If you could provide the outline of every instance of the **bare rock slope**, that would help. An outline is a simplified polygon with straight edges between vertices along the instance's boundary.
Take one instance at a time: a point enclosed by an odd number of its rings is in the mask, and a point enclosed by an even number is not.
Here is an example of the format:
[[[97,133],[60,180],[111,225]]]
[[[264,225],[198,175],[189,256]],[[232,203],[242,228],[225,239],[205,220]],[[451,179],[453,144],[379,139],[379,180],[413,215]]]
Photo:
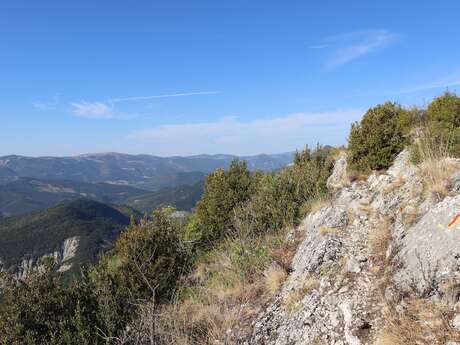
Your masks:
[[[243,344],[278,345],[311,344],[347,344],[351,345],[372,344],[460,344],[460,317],[456,314],[459,310],[460,284],[460,220],[455,224],[455,218],[460,212],[460,189],[457,185],[460,178],[460,161],[448,160],[428,166],[415,166],[410,163],[408,151],[404,151],[397,158],[393,166],[385,173],[374,173],[365,180],[349,182],[346,172],[346,155],[340,155],[328,185],[335,194],[329,203],[307,216],[299,228],[304,237],[291,264],[291,273],[279,292],[253,323],[251,335],[244,340]]]

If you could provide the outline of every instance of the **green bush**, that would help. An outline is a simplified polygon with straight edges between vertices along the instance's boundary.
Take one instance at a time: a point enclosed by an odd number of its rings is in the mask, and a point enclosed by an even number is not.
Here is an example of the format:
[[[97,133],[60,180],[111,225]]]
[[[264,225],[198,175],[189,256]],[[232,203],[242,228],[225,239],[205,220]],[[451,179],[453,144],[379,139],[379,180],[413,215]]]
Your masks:
[[[97,306],[97,301],[85,281],[75,283],[70,287],[63,284],[48,266],[44,272],[34,272],[24,281],[18,281],[4,277],[2,285],[3,293],[0,308],[0,334],[1,344],[16,345],[65,344],[71,345],[100,344],[102,339],[97,337],[97,331],[98,323],[96,314]]]
[[[436,146],[446,146],[449,155],[460,156],[460,98],[454,93],[446,92],[441,96],[434,99],[428,107],[427,112],[427,126],[432,140]]]
[[[322,197],[327,195],[328,191],[326,183],[333,170],[333,160],[330,159],[329,154],[329,149],[317,144],[316,150],[312,151],[307,147],[302,151],[295,154],[293,166],[284,170],[282,174],[285,174],[284,179],[288,182],[294,185],[295,192],[294,196],[297,203],[302,204],[308,201]]]
[[[159,209],[154,211],[153,220],[143,220],[138,224],[133,224],[123,231],[112,252],[101,259],[100,263],[91,270],[89,275],[95,296],[99,302],[99,308],[98,313],[99,321],[103,326],[104,333],[109,336],[115,336],[131,318],[140,302],[150,301],[161,302],[167,301],[173,295],[180,277],[187,267],[187,254],[181,239],[179,222],[170,217],[172,209]]]
[[[234,228],[246,236],[258,236],[268,233],[274,233],[288,226],[293,226],[297,224],[301,215],[301,207],[305,202],[325,196],[327,192],[326,182],[332,171],[333,163],[328,157],[328,151],[319,145],[313,152],[307,148],[301,152],[297,152],[294,158],[293,165],[276,174],[269,174],[259,173],[254,178],[254,192],[250,199],[236,208],[234,212]]]
[[[255,183],[255,191],[253,195],[247,202],[242,204],[235,208],[234,215],[233,226],[240,236],[256,236],[265,233],[280,230],[285,226],[293,224],[297,215],[297,205],[294,199],[294,185],[287,183],[280,174],[273,175],[269,174],[260,174]]]
[[[365,171],[385,169],[391,165],[397,155],[409,142],[408,134],[413,120],[414,113],[406,110],[396,103],[387,102],[387,103],[375,107],[368,110],[360,122],[352,125],[348,141],[349,157],[348,159],[350,167],[359,171]]]
[[[235,207],[249,199],[252,193],[252,184],[253,180],[245,162],[236,160],[231,163],[229,170],[219,169],[207,176],[205,183],[204,194],[196,206],[196,210],[187,226],[186,233],[186,238],[191,241],[195,241],[200,248],[211,248],[215,242],[224,238],[232,232],[232,212]]]

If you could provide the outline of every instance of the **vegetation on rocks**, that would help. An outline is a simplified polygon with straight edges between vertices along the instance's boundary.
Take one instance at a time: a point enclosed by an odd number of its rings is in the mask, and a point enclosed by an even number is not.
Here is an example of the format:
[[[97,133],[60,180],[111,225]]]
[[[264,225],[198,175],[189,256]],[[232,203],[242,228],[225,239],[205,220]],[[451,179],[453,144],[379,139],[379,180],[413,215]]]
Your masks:
[[[203,194],[194,211],[185,222],[172,217],[173,208],[161,208],[139,221],[134,221],[122,231],[113,248],[96,263],[82,269],[80,279],[68,284],[60,284],[58,271],[52,262],[46,262],[23,280],[17,281],[4,272],[2,300],[0,304],[0,338],[2,344],[214,344],[219,342],[232,343],[247,333],[251,323],[291,273],[291,263],[302,235],[296,228],[307,213],[322,208],[308,219],[314,223],[309,229],[312,241],[303,241],[301,250],[315,260],[315,266],[296,256],[295,265],[307,269],[300,272],[297,287],[286,292],[281,302],[290,315],[308,306],[300,304],[306,294],[328,287],[320,278],[331,278],[331,288],[346,294],[354,293],[341,286],[356,278],[364,266],[369,278],[374,273],[390,281],[385,273],[394,254],[388,255],[392,236],[392,225],[397,219],[382,218],[375,209],[378,202],[392,204],[388,199],[407,185],[407,178],[374,174],[371,180],[384,187],[378,199],[365,181],[356,191],[350,190],[333,200],[343,200],[339,206],[326,202],[330,196],[326,185],[333,168],[332,150],[319,146],[314,150],[306,149],[296,154],[293,164],[277,172],[250,172],[245,162],[234,160],[227,170],[219,169],[210,174],[205,181]],[[406,109],[396,103],[386,103],[370,109],[360,122],[352,126],[349,139],[348,160],[352,169],[363,172],[388,168],[400,152],[410,144],[416,128],[434,142],[449,137],[458,130],[459,103],[456,95],[448,93],[434,100],[426,112],[415,109]],[[417,132],[419,140],[412,142],[413,150],[419,153],[421,186],[432,178],[430,193],[441,197],[451,187],[438,183],[454,170],[444,169],[440,178],[428,164],[437,154],[423,155],[419,152],[431,152],[423,145],[422,136]],[[391,313],[378,336],[381,345],[396,336],[412,340],[406,331],[396,327],[399,321],[409,322],[400,315]],[[363,232],[352,240],[357,242],[355,257],[340,261],[348,231],[355,229]],[[353,326],[350,316],[343,320],[349,337]],[[344,314],[351,315],[349,303],[341,303],[340,307]],[[370,335],[369,325],[363,324],[363,332]],[[453,144],[445,156],[456,152]],[[356,207],[349,213],[345,207],[352,204]],[[414,309],[411,314],[421,316],[422,311]],[[366,293],[375,300],[370,288]],[[436,313],[444,315],[444,311],[436,309]],[[328,313],[323,318],[329,323]],[[369,252],[369,257],[360,257]]]

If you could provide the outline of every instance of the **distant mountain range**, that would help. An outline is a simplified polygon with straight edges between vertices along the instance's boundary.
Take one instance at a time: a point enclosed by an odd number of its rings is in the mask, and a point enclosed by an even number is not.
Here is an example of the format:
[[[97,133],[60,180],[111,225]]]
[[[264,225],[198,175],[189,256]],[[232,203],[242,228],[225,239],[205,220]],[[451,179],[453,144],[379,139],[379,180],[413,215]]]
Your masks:
[[[114,153],[102,153],[100,154],[89,154],[72,157],[28,157],[13,155],[0,157],[0,182],[6,183],[21,177],[25,177],[48,180],[65,180],[89,183],[107,183],[121,185],[127,185],[148,190],[157,190],[163,187],[171,187],[188,184],[193,184],[203,179],[209,173],[218,168],[227,168],[232,160],[239,157],[232,155],[201,155],[185,157],[178,156],[170,157],[161,157],[149,155],[133,155]],[[239,158],[246,161],[250,170],[275,170],[283,167],[292,161],[293,153],[248,156]]]
[[[141,212],[150,212],[155,208],[165,206],[173,206],[180,210],[187,211],[191,210],[202,195],[203,187],[203,180],[193,184],[162,188],[156,191],[147,191],[129,186],[117,185],[106,183],[91,183],[63,180],[47,180],[21,177],[0,185],[0,218],[27,213],[51,207],[61,202],[84,198],[111,204],[126,204]]]

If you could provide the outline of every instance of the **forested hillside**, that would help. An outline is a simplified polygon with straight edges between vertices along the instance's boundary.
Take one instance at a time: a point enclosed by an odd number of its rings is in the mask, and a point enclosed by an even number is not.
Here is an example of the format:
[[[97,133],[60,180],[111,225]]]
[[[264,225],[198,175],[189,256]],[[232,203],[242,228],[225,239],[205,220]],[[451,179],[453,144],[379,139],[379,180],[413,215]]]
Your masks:
[[[3,267],[21,275],[27,270],[31,269],[36,265],[38,260],[45,256],[52,256],[56,258],[60,267],[63,262],[71,268],[70,274],[78,274],[81,265],[95,262],[102,251],[112,247],[121,230],[129,224],[131,217],[139,217],[138,213],[131,208],[104,204],[94,201],[81,199],[72,202],[64,203],[52,208],[24,215],[6,218],[0,221],[0,257]],[[73,247],[70,253],[66,247],[70,238]],[[68,257],[63,257],[69,253]]]

